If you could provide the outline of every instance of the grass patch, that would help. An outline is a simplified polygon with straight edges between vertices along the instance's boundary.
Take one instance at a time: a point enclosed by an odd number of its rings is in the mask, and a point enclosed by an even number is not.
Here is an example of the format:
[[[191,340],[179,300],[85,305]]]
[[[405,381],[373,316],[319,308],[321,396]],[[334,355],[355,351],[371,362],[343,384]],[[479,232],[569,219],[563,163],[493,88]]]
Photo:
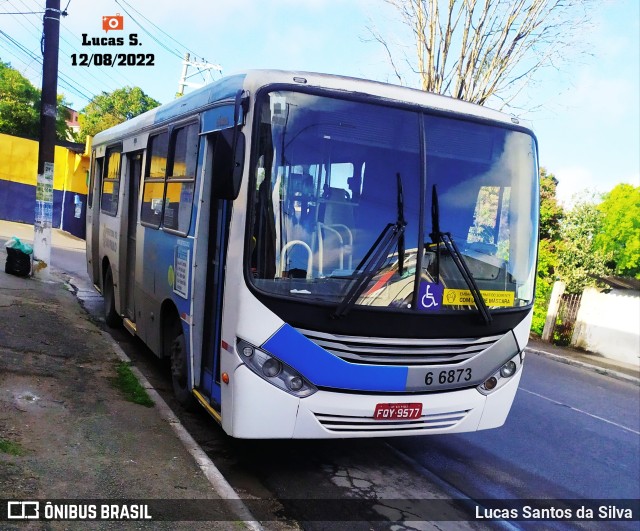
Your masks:
[[[19,456],[24,455],[25,451],[20,444],[1,438],[0,439],[0,452],[15,456]]]
[[[123,394],[126,400],[147,407],[153,407],[154,403],[150,398],[146,390],[142,387],[133,373],[128,363],[124,362],[120,362],[116,367],[117,376],[115,380],[115,387],[119,389]]]

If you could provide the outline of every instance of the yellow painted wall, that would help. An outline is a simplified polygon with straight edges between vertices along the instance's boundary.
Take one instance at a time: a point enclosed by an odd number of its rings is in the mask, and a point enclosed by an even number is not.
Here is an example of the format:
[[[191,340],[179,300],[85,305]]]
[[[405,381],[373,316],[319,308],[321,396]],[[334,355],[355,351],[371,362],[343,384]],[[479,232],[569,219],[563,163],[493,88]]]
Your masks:
[[[35,187],[37,178],[38,142],[8,135],[0,134],[0,179],[33,186]],[[54,190],[64,190],[85,195],[87,194],[87,173],[89,169],[90,159],[88,155],[78,154],[64,147],[56,146],[54,157]]]

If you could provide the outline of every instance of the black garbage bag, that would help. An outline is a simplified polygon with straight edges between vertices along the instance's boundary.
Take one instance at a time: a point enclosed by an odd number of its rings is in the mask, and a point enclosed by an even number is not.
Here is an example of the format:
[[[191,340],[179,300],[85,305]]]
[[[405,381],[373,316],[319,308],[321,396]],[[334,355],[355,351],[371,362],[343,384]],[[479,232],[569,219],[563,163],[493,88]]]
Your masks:
[[[22,277],[28,277],[31,272],[31,256],[16,248],[6,247],[7,257],[5,265],[5,271],[6,273]]]

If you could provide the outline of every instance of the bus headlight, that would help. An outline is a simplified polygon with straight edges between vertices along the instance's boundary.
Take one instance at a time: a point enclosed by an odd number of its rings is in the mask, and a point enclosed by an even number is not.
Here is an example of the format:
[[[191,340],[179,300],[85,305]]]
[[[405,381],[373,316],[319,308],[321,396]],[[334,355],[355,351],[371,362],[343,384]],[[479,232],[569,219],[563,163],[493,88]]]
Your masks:
[[[237,350],[246,366],[263,379],[288,393],[300,398],[309,396],[318,390],[309,382],[304,379],[299,373],[289,366],[266,352],[256,347],[241,339],[237,339]]]
[[[488,395],[500,388],[508,382],[510,378],[518,372],[522,365],[521,354],[517,354],[516,356],[502,365],[498,371],[488,377],[477,389],[482,395]]]
[[[262,367],[262,371],[267,378],[272,378],[277,376],[281,372],[282,368],[282,364],[277,360],[273,358],[268,358],[264,363]]]
[[[288,384],[289,388],[293,391],[298,391],[302,388],[304,384],[304,380],[300,377],[299,376],[295,376],[291,378],[290,378],[288,382]]]
[[[515,374],[517,367],[514,361],[511,360],[503,365],[500,370],[500,375],[504,378],[508,378],[512,376]]]

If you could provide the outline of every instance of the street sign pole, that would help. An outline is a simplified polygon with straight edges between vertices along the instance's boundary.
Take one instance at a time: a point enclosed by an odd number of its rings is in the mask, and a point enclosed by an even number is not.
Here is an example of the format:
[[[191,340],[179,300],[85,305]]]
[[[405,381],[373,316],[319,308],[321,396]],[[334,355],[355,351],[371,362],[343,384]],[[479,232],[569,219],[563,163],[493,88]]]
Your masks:
[[[51,235],[53,208],[54,160],[56,133],[58,66],[60,11],[60,0],[47,0],[44,17],[43,40],[43,70],[40,121],[40,127],[34,234],[34,276],[43,280],[48,279],[50,270],[51,244]]]

